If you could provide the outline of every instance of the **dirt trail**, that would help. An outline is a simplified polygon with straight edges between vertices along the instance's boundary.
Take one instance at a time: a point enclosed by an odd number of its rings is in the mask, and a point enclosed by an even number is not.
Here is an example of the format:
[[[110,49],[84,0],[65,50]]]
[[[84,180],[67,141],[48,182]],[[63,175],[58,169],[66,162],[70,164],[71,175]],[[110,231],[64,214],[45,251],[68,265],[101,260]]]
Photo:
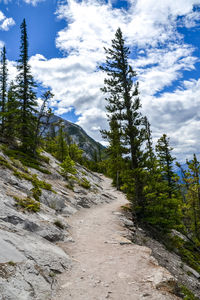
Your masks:
[[[167,299],[179,299],[166,291],[155,288],[157,284],[171,277],[168,271],[157,265],[153,257],[150,256],[151,252],[149,248],[143,247],[133,244],[125,244],[121,245],[123,228],[116,213],[121,208],[119,207],[127,202],[124,195],[112,188],[110,180],[102,176],[102,184],[106,193],[110,193],[114,196],[116,196],[116,200],[108,204],[96,206],[90,209],[83,209],[71,217],[68,223],[72,226],[71,233],[75,242],[63,245],[65,251],[73,257],[73,265],[72,270],[60,275],[60,289],[58,294],[53,300],[102,300],[106,299],[121,300],[130,300],[147,299],[152,300]]]

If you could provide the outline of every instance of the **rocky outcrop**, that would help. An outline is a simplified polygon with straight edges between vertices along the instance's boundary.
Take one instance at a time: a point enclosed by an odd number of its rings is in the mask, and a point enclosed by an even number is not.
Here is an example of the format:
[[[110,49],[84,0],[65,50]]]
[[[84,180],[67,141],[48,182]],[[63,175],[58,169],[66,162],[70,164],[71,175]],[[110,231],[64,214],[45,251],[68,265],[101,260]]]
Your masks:
[[[59,246],[57,242],[61,241],[68,242],[73,242],[69,232],[70,228],[67,221],[67,217],[74,213],[82,207],[88,208],[95,204],[111,201],[111,196],[109,198],[102,194],[102,190],[99,186],[101,179],[95,174],[89,172],[79,165],[77,165],[77,174],[71,180],[70,184],[74,191],[68,188],[68,182],[60,174],[59,162],[47,153],[43,154],[49,158],[49,164],[43,162],[43,166],[50,174],[46,174],[34,169],[20,169],[15,165],[21,165],[0,152],[0,157],[3,162],[0,166],[0,243],[1,247],[0,252],[0,300],[47,300],[51,299],[52,291],[56,289],[57,285],[56,275],[71,267],[71,259]],[[49,184],[47,189],[40,187],[41,193],[39,196],[40,205],[40,209],[34,213],[27,207],[16,205],[21,199],[33,198],[33,193],[34,183],[31,178],[36,179],[41,183]],[[79,185],[83,179],[88,179],[90,186],[87,190]],[[17,176],[17,171],[24,175]],[[35,203],[39,203],[35,199]]]

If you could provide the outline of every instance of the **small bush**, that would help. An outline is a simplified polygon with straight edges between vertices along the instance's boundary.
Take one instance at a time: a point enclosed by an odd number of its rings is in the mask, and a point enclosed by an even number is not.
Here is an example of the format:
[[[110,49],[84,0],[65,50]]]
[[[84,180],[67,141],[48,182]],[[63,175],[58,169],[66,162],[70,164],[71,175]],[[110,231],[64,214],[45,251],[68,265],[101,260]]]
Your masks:
[[[55,222],[54,220],[54,226],[55,224],[58,228],[62,229],[66,228],[65,227],[60,220],[56,220]]]
[[[179,287],[181,292],[184,296],[184,300],[198,300],[197,296],[196,298],[195,296],[186,286],[182,285]]]
[[[79,181],[80,186],[81,186],[86,189],[90,189],[91,185],[89,181],[85,178],[81,178],[83,179]]]
[[[60,164],[61,170],[61,176],[62,174],[65,178],[69,178],[68,177],[69,172],[71,174],[76,174],[77,172],[74,166],[75,166],[75,164],[73,160],[71,159],[69,155],[67,156],[66,156],[65,160]]]
[[[7,263],[11,266],[15,266],[17,264],[15,262],[11,261],[10,261]]]
[[[40,197],[42,193],[40,188],[35,186],[31,191],[32,193],[33,198],[37,201],[40,201]]]
[[[0,165],[5,168],[12,170],[13,170],[13,168],[11,164],[4,158],[1,156],[0,157]]]
[[[20,206],[24,211],[37,212],[40,210],[40,203],[34,200],[29,197],[25,198],[22,198],[14,197],[16,202],[16,204],[19,208]]]

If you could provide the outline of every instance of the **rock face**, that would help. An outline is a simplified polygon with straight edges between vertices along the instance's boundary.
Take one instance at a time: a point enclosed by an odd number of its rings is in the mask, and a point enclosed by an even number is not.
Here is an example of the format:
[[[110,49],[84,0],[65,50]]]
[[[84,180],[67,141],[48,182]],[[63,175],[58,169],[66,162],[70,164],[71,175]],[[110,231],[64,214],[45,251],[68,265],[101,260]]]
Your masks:
[[[73,178],[74,191],[67,188],[67,181],[59,173],[59,165],[58,161],[46,153],[44,155],[49,158],[49,164],[44,163],[42,168],[46,168],[50,174],[45,174],[33,169],[28,169],[28,173],[17,168],[15,162],[0,151],[0,159],[6,161],[9,165],[0,164],[0,300],[50,300],[52,293],[57,287],[56,275],[71,267],[71,258],[56,243],[60,241],[73,242],[69,232],[69,226],[67,220],[68,216],[75,213],[82,207],[89,207],[95,204],[112,201],[111,197],[108,198],[102,194],[102,190],[99,186],[101,179],[95,174],[89,172],[77,164],[77,171],[76,178]],[[19,178],[13,170],[28,174],[30,178],[34,173],[38,180],[52,185],[52,190],[47,190],[41,187],[40,204],[40,210],[35,213],[16,205],[16,197],[19,199],[26,199],[26,197],[33,197],[32,189],[34,188],[33,182],[25,177]],[[82,179],[86,179],[90,182],[91,188],[85,189],[79,185]]]
[[[62,122],[63,125],[64,123],[64,130],[72,140],[75,143],[84,151],[84,155],[89,159],[93,159],[95,151],[98,153],[100,149],[101,150],[105,148],[104,147],[89,136],[87,134],[79,125],[70,122],[55,115],[52,115],[49,121],[50,121],[50,125],[49,126],[46,130],[44,134],[46,134],[51,130],[51,126],[54,124],[59,124],[57,123]],[[55,132],[59,131],[59,126],[55,126]]]

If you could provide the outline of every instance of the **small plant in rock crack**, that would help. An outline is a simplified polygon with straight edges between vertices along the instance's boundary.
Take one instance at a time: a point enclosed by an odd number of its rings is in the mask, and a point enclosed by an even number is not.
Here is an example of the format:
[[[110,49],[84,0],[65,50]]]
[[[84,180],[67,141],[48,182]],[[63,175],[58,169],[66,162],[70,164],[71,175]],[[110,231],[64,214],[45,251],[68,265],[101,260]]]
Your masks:
[[[55,224],[58,228],[63,229],[65,228],[64,224],[59,220],[55,220],[54,222],[54,226]]]

